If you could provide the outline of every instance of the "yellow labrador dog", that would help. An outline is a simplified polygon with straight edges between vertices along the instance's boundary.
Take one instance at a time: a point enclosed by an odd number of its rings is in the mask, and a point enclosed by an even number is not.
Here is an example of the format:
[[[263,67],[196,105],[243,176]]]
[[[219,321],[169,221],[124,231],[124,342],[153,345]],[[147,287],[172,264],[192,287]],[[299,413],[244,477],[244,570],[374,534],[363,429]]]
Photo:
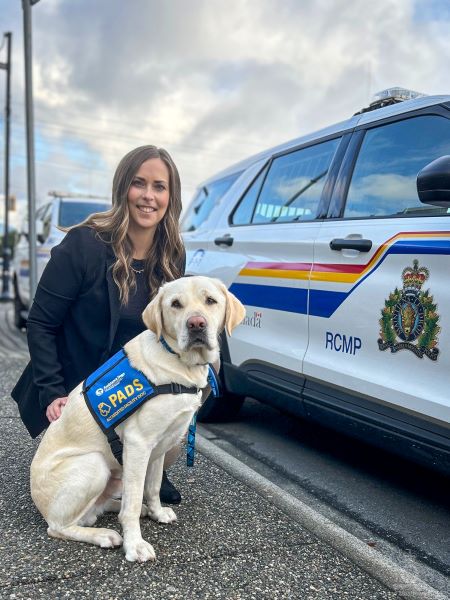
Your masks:
[[[172,508],[161,506],[159,496],[162,474],[164,454],[182,439],[194,413],[200,407],[201,389],[207,386],[208,363],[216,362],[219,356],[218,335],[225,327],[229,334],[245,317],[245,308],[218,279],[196,276],[181,279],[164,284],[142,315],[148,329],[126,344],[125,349],[132,366],[140,371],[155,385],[172,383],[198,388],[198,393],[162,394],[143,403],[131,416],[115,428],[123,444],[123,469],[115,459],[105,436],[91,414],[82,395],[82,383],[72,391],[60,418],[48,427],[31,465],[31,492],[33,500],[48,524],[48,534],[53,537],[90,543],[105,547],[124,546],[126,560],[143,562],[156,559],[153,547],[142,538],[139,520],[140,516],[147,516],[158,522],[171,523],[177,519]],[[118,511],[124,539],[115,530],[92,527],[98,515],[105,511]],[[165,340],[172,353],[160,341],[161,335]],[[121,501],[113,498],[119,494],[122,489]]]

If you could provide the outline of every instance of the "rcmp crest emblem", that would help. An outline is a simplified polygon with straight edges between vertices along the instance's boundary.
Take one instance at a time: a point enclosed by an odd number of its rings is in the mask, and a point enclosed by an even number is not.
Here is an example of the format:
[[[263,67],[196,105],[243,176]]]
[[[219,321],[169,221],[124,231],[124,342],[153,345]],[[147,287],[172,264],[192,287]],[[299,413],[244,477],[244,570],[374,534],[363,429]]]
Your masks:
[[[389,349],[394,353],[404,349],[412,351],[418,357],[422,359],[424,355],[436,362],[439,352],[437,345],[437,339],[440,331],[439,316],[433,297],[428,290],[422,290],[422,286],[429,277],[429,270],[425,267],[419,267],[418,260],[414,259],[412,267],[406,267],[402,272],[403,288],[394,290],[385,301],[385,307],[381,310],[380,329],[380,337],[377,342],[381,351]]]

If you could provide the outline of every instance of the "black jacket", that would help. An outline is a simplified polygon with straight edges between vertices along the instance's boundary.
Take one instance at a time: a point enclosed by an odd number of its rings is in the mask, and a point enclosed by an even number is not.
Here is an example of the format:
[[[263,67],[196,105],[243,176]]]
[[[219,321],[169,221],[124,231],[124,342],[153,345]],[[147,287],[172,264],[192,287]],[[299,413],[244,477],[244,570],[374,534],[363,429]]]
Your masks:
[[[27,323],[27,335],[32,361],[27,366],[12,392],[12,397],[17,401],[21,417],[32,437],[39,435],[49,424],[45,414],[47,406],[56,398],[65,396],[108,358],[118,325],[120,304],[119,291],[112,277],[111,267],[116,259],[111,246],[100,238],[91,227],[79,227],[69,231],[60,244],[52,249],[51,258],[44,271],[38,285]]]

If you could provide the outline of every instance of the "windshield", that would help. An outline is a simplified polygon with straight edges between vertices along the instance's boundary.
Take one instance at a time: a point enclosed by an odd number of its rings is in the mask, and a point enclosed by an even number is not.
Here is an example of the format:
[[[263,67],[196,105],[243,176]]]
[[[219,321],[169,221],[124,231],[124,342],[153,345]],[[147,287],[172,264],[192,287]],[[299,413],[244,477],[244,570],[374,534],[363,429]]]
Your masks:
[[[84,221],[90,214],[98,212],[103,212],[112,207],[108,202],[86,202],[66,201],[62,201],[60,205],[58,223],[59,227],[70,227]]]

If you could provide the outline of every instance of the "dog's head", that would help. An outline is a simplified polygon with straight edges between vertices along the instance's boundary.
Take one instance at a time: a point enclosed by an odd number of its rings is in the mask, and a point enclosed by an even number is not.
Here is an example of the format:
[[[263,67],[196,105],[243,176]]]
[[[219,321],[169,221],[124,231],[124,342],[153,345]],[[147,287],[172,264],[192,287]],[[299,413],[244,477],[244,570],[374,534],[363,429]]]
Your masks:
[[[218,336],[225,327],[230,336],[232,330],[242,321],[245,315],[245,308],[235,296],[229,292],[223,283],[217,279],[201,276],[194,276],[179,279],[165,284],[159,289],[158,293],[144,311],[142,316],[145,324],[159,339],[162,335],[176,345],[174,349],[179,353],[200,354],[206,362],[212,362],[218,351]]]

